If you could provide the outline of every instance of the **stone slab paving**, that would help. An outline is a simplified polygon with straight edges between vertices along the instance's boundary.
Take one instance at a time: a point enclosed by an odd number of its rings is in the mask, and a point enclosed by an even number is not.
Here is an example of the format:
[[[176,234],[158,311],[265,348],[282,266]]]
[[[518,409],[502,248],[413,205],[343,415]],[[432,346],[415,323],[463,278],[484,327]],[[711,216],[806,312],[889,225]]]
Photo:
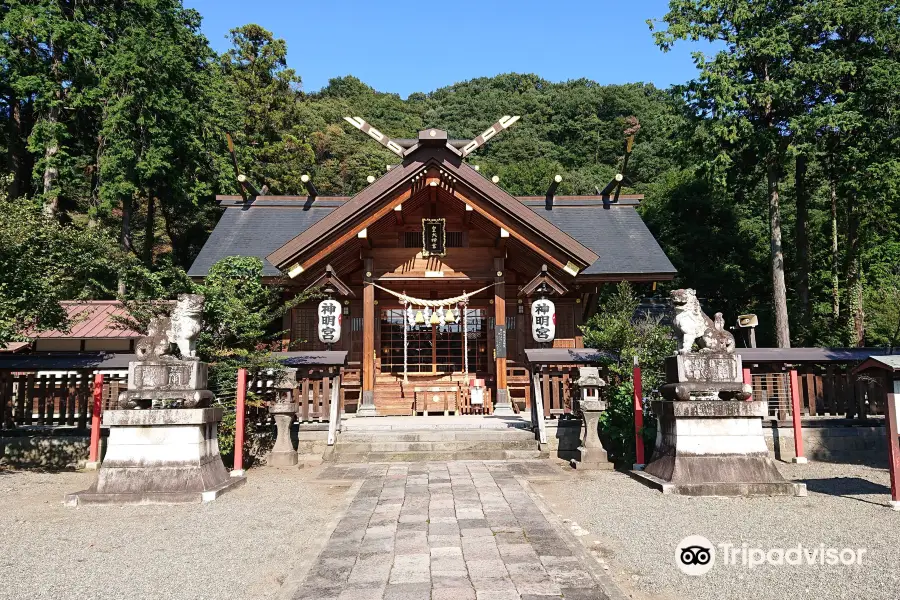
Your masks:
[[[296,587],[281,596],[301,600],[530,600],[560,598],[583,600],[608,598],[578,543],[565,538],[566,532],[550,521],[519,478],[550,469],[545,463],[518,463],[486,461],[335,466],[324,469],[320,479],[362,479],[361,486],[319,555]]]

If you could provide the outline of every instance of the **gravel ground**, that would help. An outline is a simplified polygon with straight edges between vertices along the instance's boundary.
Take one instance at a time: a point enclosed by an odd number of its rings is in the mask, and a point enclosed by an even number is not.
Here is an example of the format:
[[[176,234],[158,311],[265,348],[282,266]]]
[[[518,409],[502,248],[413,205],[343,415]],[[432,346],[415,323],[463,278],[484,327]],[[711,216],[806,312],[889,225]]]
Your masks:
[[[616,581],[634,598],[696,599],[745,598],[771,599],[796,598],[835,599],[839,598],[900,599],[900,513],[887,508],[889,477],[887,470],[862,466],[819,463],[796,465],[778,463],[784,477],[808,483],[809,497],[789,498],[723,499],[667,496],[646,487],[621,472],[585,472],[574,474],[566,483],[535,483],[534,487],[551,505],[552,509],[594,535],[594,543]],[[682,574],[675,566],[675,546],[688,535],[703,535],[715,545],[724,542],[766,549],[802,546],[813,549],[824,543],[826,547],[867,549],[862,565],[814,566],[766,565],[754,568],[721,564],[721,551],[716,558],[716,564],[708,574],[694,577]]]
[[[275,595],[286,575],[296,566],[306,548],[326,526],[336,508],[341,507],[348,487],[312,481],[319,469],[262,469],[250,470],[247,484],[206,505],[66,508],[61,502],[65,493],[87,488],[96,475],[92,473],[39,473],[0,471],[0,598],[20,599],[59,598],[117,598],[215,599],[266,598]]]

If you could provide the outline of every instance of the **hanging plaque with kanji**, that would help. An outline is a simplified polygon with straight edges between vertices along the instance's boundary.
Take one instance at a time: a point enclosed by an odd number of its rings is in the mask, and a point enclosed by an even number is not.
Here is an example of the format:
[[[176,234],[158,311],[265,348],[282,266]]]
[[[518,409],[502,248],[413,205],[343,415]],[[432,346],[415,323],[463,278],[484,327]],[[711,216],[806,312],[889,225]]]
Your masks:
[[[446,253],[446,242],[445,219],[439,218],[437,219],[423,219],[423,256],[444,256]]]
[[[544,299],[534,300],[531,306],[532,329],[533,337],[536,342],[552,342],[555,337],[556,319],[555,306],[552,301]]]
[[[327,344],[332,344],[338,342],[341,336],[341,306],[338,301],[331,299],[326,299],[321,302],[318,307],[318,334],[320,342]]]

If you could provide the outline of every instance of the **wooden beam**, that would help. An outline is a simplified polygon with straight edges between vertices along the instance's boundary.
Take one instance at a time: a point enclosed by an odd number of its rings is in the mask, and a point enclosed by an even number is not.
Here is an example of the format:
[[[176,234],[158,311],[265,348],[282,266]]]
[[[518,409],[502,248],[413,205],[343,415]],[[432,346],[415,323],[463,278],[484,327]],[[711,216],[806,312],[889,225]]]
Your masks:
[[[559,260],[538,245],[532,242],[523,235],[516,229],[509,226],[498,219],[489,213],[468,197],[457,189],[453,189],[453,194],[456,198],[473,207],[473,210],[479,213],[498,227],[504,229],[526,246],[560,269],[564,268],[566,263]]]
[[[559,184],[562,180],[562,176],[558,174],[551,180],[551,182],[547,192],[545,196],[545,210],[552,210],[554,202],[555,195]]]
[[[494,258],[494,266],[496,271],[494,291],[495,327],[506,332],[505,282],[504,277],[504,258]],[[496,356],[496,381],[497,395],[494,404],[494,414],[513,414],[507,387],[507,357]]]
[[[474,151],[500,132],[506,129],[519,120],[520,116],[509,116],[507,115],[502,117],[495,123],[466,145],[461,151],[463,158]]]
[[[411,195],[412,190],[409,188],[399,194],[379,210],[375,211],[355,227],[349,228],[333,242],[329,244],[308,259],[301,261],[304,270],[308,270],[313,265],[320,261],[339,248],[357,237],[358,232],[368,227],[393,210],[395,205],[409,199]]]
[[[369,257],[364,259],[363,316],[363,337],[362,376],[362,395],[358,412],[359,416],[374,416],[375,412],[374,395],[375,371],[375,325],[374,286],[368,284],[372,282],[374,263],[373,259]]]
[[[301,177],[301,182],[304,183],[308,193],[308,195],[311,199],[315,199],[319,194],[317,189],[308,174],[302,174]]]

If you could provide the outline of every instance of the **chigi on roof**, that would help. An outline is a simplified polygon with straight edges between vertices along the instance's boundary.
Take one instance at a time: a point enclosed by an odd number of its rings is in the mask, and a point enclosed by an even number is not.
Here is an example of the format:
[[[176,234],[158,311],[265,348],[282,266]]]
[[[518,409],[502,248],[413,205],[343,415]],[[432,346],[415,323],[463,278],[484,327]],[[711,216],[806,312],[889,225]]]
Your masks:
[[[238,177],[241,195],[217,197],[225,212],[188,272],[194,278],[203,278],[215,262],[227,256],[254,256],[263,260],[265,276],[282,283],[291,295],[319,285],[327,269],[353,293],[338,295],[344,311],[342,336],[332,350],[347,350],[350,364],[360,364],[358,407],[366,414],[409,414],[411,381],[445,385],[470,375],[489,381],[495,414],[511,409],[507,370],[525,364],[525,349],[536,346],[527,334],[532,292],[518,293],[543,272],[559,285],[553,287],[557,324],[555,346],[582,348],[580,326],[596,310],[599,285],[623,280],[649,282],[672,279],[677,272],[635,210],[642,196],[619,194],[628,176],[619,173],[594,196],[562,196],[555,194],[563,176],[550,179],[545,196],[514,197],[504,190],[502,181],[486,178],[465,158],[515,123],[519,117],[503,117],[472,140],[452,140],[444,129],[431,128],[420,131],[415,139],[391,139],[358,116],[345,121],[397,155],[397,163],[353,197],[321,197],[312,177],[304,176],[305,196],[265,196],[243,176]],[[315,302],[297,307],[284,320],[284,350],[326,350],[316,337]],[[445,323],[436,318],[406,325],[410,298],[440,308],[441,299],[466,299],[461,307],[466,319]],[[628,139],[625,165],[632,146]],[[503,337],[497,325],[505,324]]]

